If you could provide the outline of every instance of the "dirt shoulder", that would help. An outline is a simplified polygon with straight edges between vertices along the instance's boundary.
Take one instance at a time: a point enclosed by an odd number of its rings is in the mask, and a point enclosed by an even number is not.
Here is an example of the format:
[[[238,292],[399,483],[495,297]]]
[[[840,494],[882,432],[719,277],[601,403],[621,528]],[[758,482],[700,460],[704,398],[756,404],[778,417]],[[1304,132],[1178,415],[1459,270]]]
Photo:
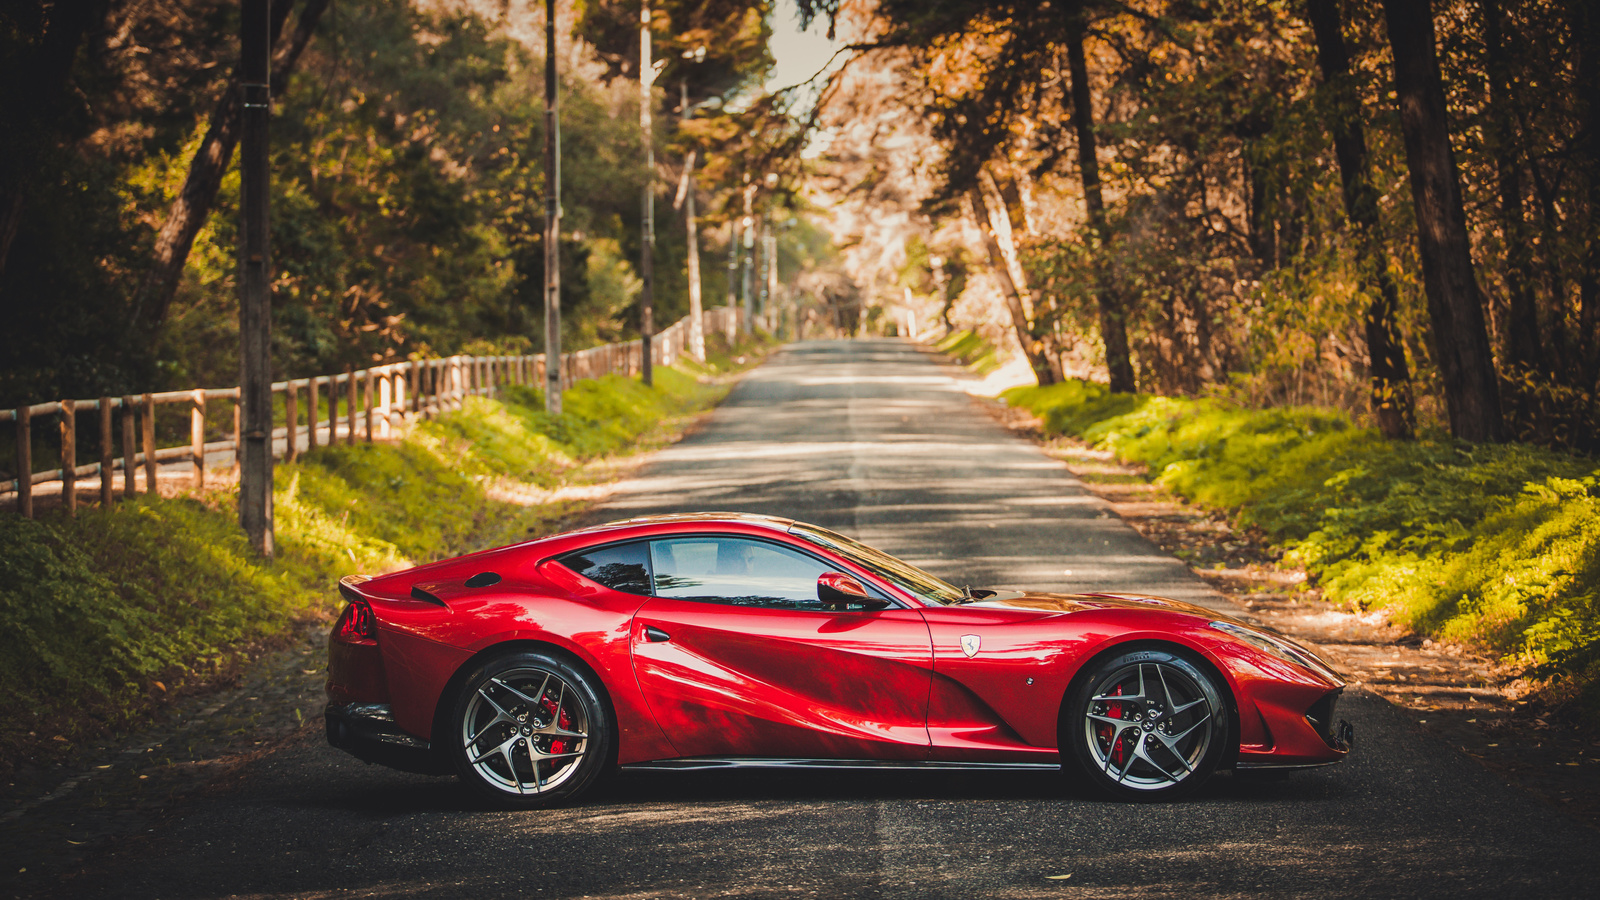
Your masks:
[[[1388,623],[1381,614],[1356,612],[1326,601],[1304,569],[1289,564],[1260,534],[1234,529],[1226,516],[1190,505],[1149,481],[1143,466],[1127,465],[1072,438],[1046,438],[1033,415],[981,397],[979,401],[1004,425],[1033,439],[1150,541],[1186,562],[1192,571],[1264,624],[1317,646],[1346,674],[1354,688],[1369,691],[1414,715],[1417,727],[1457,747],[1505,779],[1592,827],[1600,828],[1600,737],[1574,723],[1560,721],[1523,694],[1526,688],[1515,673],[1468,647],[1434,641]]]

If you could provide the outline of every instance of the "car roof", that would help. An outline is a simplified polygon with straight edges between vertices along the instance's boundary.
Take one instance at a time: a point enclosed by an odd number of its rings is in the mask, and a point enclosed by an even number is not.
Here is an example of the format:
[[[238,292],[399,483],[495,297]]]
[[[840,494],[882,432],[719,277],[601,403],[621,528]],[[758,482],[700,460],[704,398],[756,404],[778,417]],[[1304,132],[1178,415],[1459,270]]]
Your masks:
[[[739,524],[770,528],[776,531],[786,532],[796,521],[792,519],[758,514],[734,512],[698,512],[644,516],[613,521],[566,533],[561,536],[569,536],[602,532],[612,530],[658,525],[687,524]]]

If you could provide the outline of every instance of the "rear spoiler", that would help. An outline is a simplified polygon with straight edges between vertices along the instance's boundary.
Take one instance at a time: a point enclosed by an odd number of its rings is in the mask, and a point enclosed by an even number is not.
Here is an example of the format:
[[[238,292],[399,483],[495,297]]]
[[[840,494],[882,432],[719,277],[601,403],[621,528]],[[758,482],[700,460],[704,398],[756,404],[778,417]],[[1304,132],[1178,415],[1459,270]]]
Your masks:
[[[339,593],[349,602],[365,601],[369,599],[355,588],[356,586],[372,580],[372,576],[361,574],[351,574],[341,578],[339,582]]]

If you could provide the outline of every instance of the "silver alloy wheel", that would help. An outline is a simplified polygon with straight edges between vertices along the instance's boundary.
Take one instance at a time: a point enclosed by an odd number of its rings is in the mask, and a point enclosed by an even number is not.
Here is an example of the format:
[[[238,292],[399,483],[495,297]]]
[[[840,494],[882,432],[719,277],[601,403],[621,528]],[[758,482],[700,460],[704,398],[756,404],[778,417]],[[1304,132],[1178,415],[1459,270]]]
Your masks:
[[[1093,764],[1107,777],[1122,787],[1145,792],[1171,789],[1193,776],[1200,768],[1212,741],[1213,720],[1220,712],[1208,698],[1208,694],[1184,669],[1163,661],[1139,661],[1117,668],[1093,687],[1085,713],[1083,736]]]
[[[484,783],[508,794],[533,795],[554,789],[573,777],[590,746],[588,717],[578,691],[558,674],[539,668],[525,667],[499,672],[484,680],[467,703],[460,734],[467,762]]]

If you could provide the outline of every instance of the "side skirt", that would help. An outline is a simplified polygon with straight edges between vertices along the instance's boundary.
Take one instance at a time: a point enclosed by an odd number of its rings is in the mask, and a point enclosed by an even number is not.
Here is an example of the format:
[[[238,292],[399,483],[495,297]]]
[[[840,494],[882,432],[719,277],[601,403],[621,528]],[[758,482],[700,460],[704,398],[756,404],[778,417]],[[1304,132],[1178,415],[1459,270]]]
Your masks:
[[[842,769],[872,770],[947,771],[1059,771],[1060,763],[1024,762],[976,762],[897,760],[854,760],[742,757],[697,757],[653,761],[620,766],[625,771],[685,771],[747,769],[837,770]]]

